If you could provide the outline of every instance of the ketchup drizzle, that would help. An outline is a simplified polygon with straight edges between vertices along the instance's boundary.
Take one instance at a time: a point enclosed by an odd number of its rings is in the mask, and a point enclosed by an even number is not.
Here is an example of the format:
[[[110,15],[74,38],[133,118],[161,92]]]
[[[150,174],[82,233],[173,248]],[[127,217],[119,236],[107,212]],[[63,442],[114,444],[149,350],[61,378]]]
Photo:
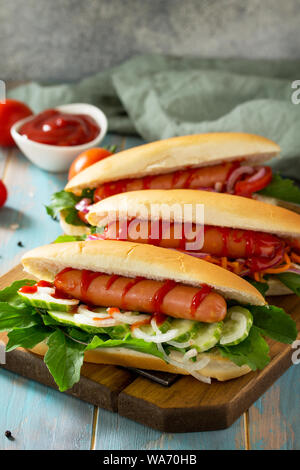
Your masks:
[[[41,280],[35,285],[38,287],[48,287],[53,288],[53,283],[47,281]]]
[[[167,294],[170,291],[176,286],[176,282],[172,280],[168,280],[164,282],[164,283],[155,293],[151,301],[152,302],[152,306],[155,313],[160,314],[161,312],[161,306],[163,302],[164,298]]]
[[[23,286],[19,289],[19,292],[26,294],[33,294],[37,292],[37,286],[36,284],[32,286],[25,285]]]
[[[109,290],[109,289],[112,285],[120,276],[118,275],[112,275],[108,280],[105,286],[105,290]]]
[[[90,285],[93,280],[101,275],[102,273],[92,271],[88,270],[82,270],[81,283],[81,296],[84,300],[86,298],[87,292]]]
[[[147,176],[143,177],[143,189],[151,189],[151,184],[153,180],[153,179],[155,176],[150,175],[152,176]]]
[[[135,285],[144,280],[144,278],[142,277],[137,277],[134,279],[129,281],[125,286],[123,290],[121,299],[122,307],[125,308],[125,297],[127,293],[128,293],[130,289],[132,289]]]
[[[190,315],[194,317],[199,306],[204,299],[212,290],[213,289],[209,286],[205,284],[203,284],[201,288],[194,296],[191,303],[190,310]]]

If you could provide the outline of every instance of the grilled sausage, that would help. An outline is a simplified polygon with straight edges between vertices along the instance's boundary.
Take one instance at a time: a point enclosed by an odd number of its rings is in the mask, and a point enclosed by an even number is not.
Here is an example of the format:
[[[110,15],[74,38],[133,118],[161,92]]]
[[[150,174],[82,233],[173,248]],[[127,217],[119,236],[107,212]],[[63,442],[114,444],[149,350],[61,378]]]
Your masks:
[[[57,289],[90,305],[109,307],[117,307],[122,309],[152,313],[160,313],[177,318],[190,319],[208,323],[220,321],[225,317],[227,309],[226,303],[223,297],[205,286],[202,286],[204,295],[202,301],[198,302],[200,288],[188,286],[170,281],[158,281],[139,278],[133,279],[120,276],[112,276],[105,274],[73,269],[67,269],[57,275],[54,282]]]

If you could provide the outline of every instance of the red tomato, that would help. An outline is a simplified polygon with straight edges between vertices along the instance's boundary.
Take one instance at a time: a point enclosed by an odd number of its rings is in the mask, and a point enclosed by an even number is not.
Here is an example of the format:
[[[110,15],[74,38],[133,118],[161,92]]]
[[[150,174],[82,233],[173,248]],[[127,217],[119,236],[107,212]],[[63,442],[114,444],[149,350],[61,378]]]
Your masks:
[[[78,211],[77,214],[81,221],[87,224],[88,224],[88,222],[86,218],[87,213],[86,215],[86,213],[82,211]]]
[[[272,178],[272,171],[270,167],[264,167],[265,169],[265,174],[260,178],[253,181],[249,181],[252,177],[251,175],[247,178],[236,183],[235,188],[235,194],[238,195],[245,196],[249,196],[258,191],[264,188],[271,182]]]
[[[1,207],[5,204],[7,197],[7,191],[5,186],[3,182],[0,179],[0,207]]]
[[[0,145],[5,146],[14,146],[15,143],[10,133],[10,129],[14,123],[24,118],[33,114],[30,108],[25,104],[21,102],[11,99],[7,99],[4,103],[0,103]]]
[[[72,179],[76,175],[84,169],[101,160],[104,159],[113,154],[114,153],[107,149],[101,148],[92,148],[85,151],[80,154],[73,162],[69,170],[68,180]]]

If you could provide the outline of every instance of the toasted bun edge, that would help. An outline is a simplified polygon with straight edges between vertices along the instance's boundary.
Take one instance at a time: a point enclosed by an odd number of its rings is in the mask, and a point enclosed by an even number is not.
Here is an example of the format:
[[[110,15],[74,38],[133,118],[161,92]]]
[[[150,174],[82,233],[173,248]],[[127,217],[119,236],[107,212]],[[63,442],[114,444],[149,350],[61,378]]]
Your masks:
[[[187,371],[178,368],[168,363],[157,357],[120,347],[120,348],[101,349],[93,350],[85,352],[84,361],[88,363],[112,365],[167,372],[184,375],[190,375]],[[214,378],[220,381],[224,381],[239,377],[252,371],[246,364],[240,367],[229,360],[217,354],[211,354],[212,358],[209,364],[199,372],[204,376]],[[34,353],[43,356],[46,354],[48,348],[45,343],[41,343],[29,350]]]

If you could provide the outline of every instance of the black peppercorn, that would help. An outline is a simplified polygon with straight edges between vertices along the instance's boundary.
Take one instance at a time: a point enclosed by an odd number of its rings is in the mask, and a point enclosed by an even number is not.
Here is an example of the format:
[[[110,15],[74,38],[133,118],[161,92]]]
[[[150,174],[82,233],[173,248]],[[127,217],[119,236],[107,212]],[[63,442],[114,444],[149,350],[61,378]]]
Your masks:
[[[23,241],[20,241],[16,244],[20,247],[24,247],[24,246],[22,242]]]
[[[12,435],[11,431],[7,430],[6,432],[5,430],[5,436],[9,439],[13,438],[12,437]]]

